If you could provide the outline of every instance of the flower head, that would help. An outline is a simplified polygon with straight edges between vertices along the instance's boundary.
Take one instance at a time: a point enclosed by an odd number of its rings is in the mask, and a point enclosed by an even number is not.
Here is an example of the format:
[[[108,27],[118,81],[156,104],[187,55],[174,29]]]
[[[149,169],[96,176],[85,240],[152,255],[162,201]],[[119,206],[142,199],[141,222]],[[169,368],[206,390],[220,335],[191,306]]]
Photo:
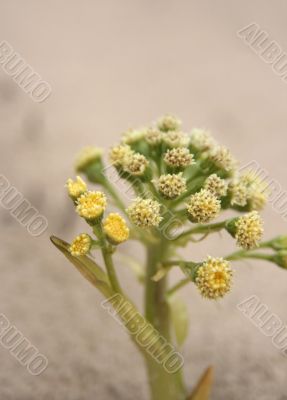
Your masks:
[[[216,144],[215,140],[213,138],[209,132],[203,129],[195,128],[191,131],[190,145],[197,151],[205,151],[209,150],[215,146]]]
[[[69,250],[72,256],[79,256],[86,255],[90,250],[92,246],[92,241],[91,237],[87,234],[86,233],[82,233],[75,238],[69,248]]]
[[[128,228],[125,220],[117,213],[110,213],[107,218],[103,221],[103,228],[104,232],[111,243],[115,245],[119,244],[127,240],[128,240],[129,236],[129,228]]]
[[[103,153],[102,149],[95,147],[90,146],[83,148],[79,154],[78,155],[75,162],[75,167],[76,171],[80,172],[84,172],[87,167],[91,164],[95,162],[100,161]]]
[[[87,220],[92,222],[96,220],[101,217],[106,207],[107,200],[105,194],[101,192],[97,191],[88,191],[83,194],[77,199],[77,205],[76,210],[79,215]]]
[[[263,209],[267,201],[268,195],[268,183],[260,179],[254,172],[250,171],[245,174],[233,180],[230,185],[231,201],[231,205],[246,206],[248,203],[250,210],[259,210]]]
[[[247,250],[256,247],[261,239],[263,234],[263,222],[260,216],[257,211],[253,211],[241,217],[240,217],[235,220],[235,236],[238,245]]]
[[[130,145],[138,142],[144,138],[146,131],[145,129],[130,129],[123,134],[122,142],[125,144]]]
[[[185,147],[187,147],[189,144],[190,139],[189,135],[180,131],[169,131],[163,135],[163,140],[166,145],[172,148]]]
[[[120,144],[122,145],[115,146],[111,148],[109,155],[110,161],[117,167],[122,166],[127,158],[128,158],[135,153],[134,152],[129,145],[125,144]]]
[[[146,142],[151,146],[155,146],[159,145],[162,141],[162,133],[160,130],[153,128],[151,128],[147,130],[145,137]]]
[[[75,200],[80,196],[87,191],[87,186],[86,184],[81,177],[77,176],[76,179],[76,181],[71,180],[73,179],[68,179],[66,183],[66,185],[68,192],[69,196],[74,200]]]
[[[220,200],[213,194],[209,191],[205,189],[201,189],[201,191],[196,193],[191,196],[186,206],[191,220],[193,222],[202,223],[206,223],[210,221],[215,218],[219,214],[221,206]]]
[[[234,172],[236,168],[238,163],[227,148],[223,146],[216,146],[210,151],[209,156],[210,160],[214,163],[217,168],[221,169],[230,174]]]
[[[183,168],[191,165],[195,163],[194,157],[193,156],[190,152],[188,148],[174,148],[167,150],[167,151],[164,156],[164,160],[166,163],[168,165],[175,168],[176,167]]]
[[[138,198],[128,207],[127,212],[132,222],[139,227],[144,228],[154,227],[158,226],[162,219],[160,215],[160,209],[161,205],[157,201],[150,199],[146,199]]]
[[[182,172],[178,174],[173,174],[161,175],[156,183],[157,186],[159,191],[165,198],[169,199],[173,199],[177,197],[186,191],[186,179],[182,176]]]
[[[197,270],[195,279],[195,283],[203,297],[210,299],[216,299],[221,298],[230,291],[231,286],[232,282],[232,276],[233,274],[229,262],[221,258],[213,258],[209,256],[200,266]]]
[[[204,184],[204,189],[208,190],[209,191],[217,197],[221,197],[226,196],[227,192],[227,188],[228,186],[227,182],[223,179],[222,179],[215,174],[211,174],[206,180]]]
[[[157,125],[158,127],[162,132],[175,131],[181,128],[181,121],[177,118],[174,116],[170,115],[166,115],[164,116],[158,120]]]
[[[144,155],[143,155],[139,153],[133,153],[128,157],[124,160],[123,165],[124,170],[130,174],[134,176],[142,176],[145,172],[146,169],[149,164],[149,162]]]

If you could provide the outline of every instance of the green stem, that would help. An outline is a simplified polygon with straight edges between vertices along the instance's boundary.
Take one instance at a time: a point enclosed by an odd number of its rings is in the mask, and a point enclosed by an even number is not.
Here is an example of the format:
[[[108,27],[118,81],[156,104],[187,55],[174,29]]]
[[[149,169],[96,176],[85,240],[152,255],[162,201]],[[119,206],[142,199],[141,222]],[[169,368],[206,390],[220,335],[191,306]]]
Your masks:
[[[107,242],[102,230],[101,224],[100,224],[93,226],[93,230],[95,234],[98,238],[101,246],[101,250],[102,254],[105,264],[110,283],[113,290],[117,293],[122,293],[122,290],[119,283],[116,273],[113,261],[112,254],[112,249],[111,247]]]
[[[156,272],[159,264],[168,256],[168,242],[162,239],[159,243],[148,247],[147,252],[147,266],[146,281],[145,304],[145,314],[146,318],[163,337],[170,343],[170,315],[169,308],[166,297],[167,278],[165,277],[156,283],[152,279]],[[147,367],[150,385],[152,400],[184,400],[186,395],[182,379],[182,373],[181,369],[173,374],[168,373],[155,359],[149,358],[147,361]]]
[[[169,297],[173,295],[175,293],[180,289],[188,284],[192,283],[190,278],[187,278],[180,281],[172,287],[166,292],[166,296]]]
[[[222,222],[212,224],[204,225],[198,225],[184,232],[180,235],[178,237],[176,240],[179,240],[193,234],[204,233],[208,233],[217,232],[226,227],[226,221],[222,221]]]

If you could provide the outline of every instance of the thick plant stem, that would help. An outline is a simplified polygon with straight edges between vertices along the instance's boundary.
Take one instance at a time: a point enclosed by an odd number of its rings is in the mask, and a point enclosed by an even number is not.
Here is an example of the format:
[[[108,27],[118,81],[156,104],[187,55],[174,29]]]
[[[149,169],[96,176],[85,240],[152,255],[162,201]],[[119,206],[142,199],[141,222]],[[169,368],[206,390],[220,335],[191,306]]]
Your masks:
[[[161,240],[159,243],[148,247],[147,258],[146,290],[145,297],[145,315],[147,320],[152,324],[159,334],[169,345],[171,344],[170,329],[170,314],[168,305],[166,301],[166,294],[167,278],[165,277],[156,283],[152,279],[156,272],[158,264],[163,261],[168,254],[168,241]],[[163,366],[164,362],[158,360],[154,357],[150,357],[146,359],[148,375],[151,393],[151,400],[184,400],[186,395],[182,379],[182,373],[181,369],[173,373],[170,372]]]

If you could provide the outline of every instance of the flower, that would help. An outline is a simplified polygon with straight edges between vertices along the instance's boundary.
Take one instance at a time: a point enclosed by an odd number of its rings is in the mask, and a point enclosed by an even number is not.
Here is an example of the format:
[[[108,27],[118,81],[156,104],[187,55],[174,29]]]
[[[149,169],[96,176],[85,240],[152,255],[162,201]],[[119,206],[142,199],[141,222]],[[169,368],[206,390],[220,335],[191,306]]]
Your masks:
[[[187,147],[189,143],[190,139],[189,135],[185,133],[178,131],[169,131],[163,135],[163,140],[166,145],[172,148],[183,147]]]
[[[147,167],[149,163],[145,156],[139,153],[134,153],[124,159],[123,165],[124,171],[125,171],[134,176],[141,176],[144,174]]]
[[[186,167],[196,163],[194,159],[193,154],[191,154],[188,148],[174,148],[167,150],[167,151],[164,156],[164,160],[166,164],[172,167]]]
[[[78,155],[75,162],[75,167],[76,171],[80,172],[84,172],[87,167],[91,164],[98,161],[101,161],[102,153],[103,155],[103,150],[97,147],[88,146],[88,147],[83,148],[79,154]]]
[[[69,196],[74,200],[75,200],[80,196],[87,191],[87,186],[86,184],[81,177],[77,176],[76,179],[76,181],[71,180],[73,179],[68,179],[66,183],[66,185],[68,192]]]
[[[69,252],[70,252],[72,256],[82,256],[87,254],[90,250],[92,246],[92,241],[91,237],[87,234],[86,233],[82,233],[75,238],[69,248]]]
[[[209,256],[199,267],[196,272],[195,283],[199,290],[202,296],[209,299],[216,299],[221,298],[230,291],[232,280],[233,273],[230,267],[230,263],[222,258],[213,258]]]
[[[261,239],[263,234],[263,222],[260,216],[257,211],[253,211],[243,216],[235,219],[235,236],[238,245],[247,250],[256,247]]]
[[[186,180],[183,176],[182,178],[182,173],[178,173],[180,174],[173,174],[161,175],[156,183],[157,186],[159,191],[162,195],[168,199],[173,199],[177,197],[186,191]]]
[[[227,148],[223,146],[216,146],[210,151],[209,156],[210,160],[213,162],[216,167],[225,171],[231,174],[234,172],[238,163]]]
[[[267,186],[268,188],[268,183],[258,177],[255,172],[249,171],[247,173],[233,180],[230,185],[231,201],[231,205],[245,206],[248,204],[250,210],[259,210],[263,209],[267,201],[268,195]]]
[[[127,212],[132,222],[139,227],[144,228],[154,227],[158,226],[162,219],[160,215],[160,209],[161,205],[157,201],[150,199],[146,199],[138,198],[128,207]]]
[[[209,132],[203,129],[195,128],[191,131],[190,145],[197,151],[204,151],[209,150],[215,146],[216,144],[215,140],[213,138]]]
[[[162,133],[161,131],[154,128],[151,128],[147,130],[145,137],[146,142],[151,146],[155,146],[159,145],[162,141]]]
[[[227,183],[224,179],[222,179],[215,174],[211,174],[205,181],[204,184],[204,188],[213,194],[217,197],[222,197],[226,196],[228,184]]]
[[[84,218],[88,221],[92,222],[96,222],[98,218],[100,218],[105,210],[107,201],[104,193],[97,191],[88,191],[83,194],[77,199],[77,205],[76,210],[79,215]]]
[[[173,131],[180,129],[181,125],[181,121],[177,118],[175,116],[169,115],[165,115],[158,120],[157,125],[160,131],[164,132]]]
[[[200,191],[192,195],[189,200],[187,204],[186,204],[189,215],[192,222],[203,223],[207,223],[213,219],[219,214],[221,206],[220,200],[213,194],[209,191],[205,189],[201,189]]]
[[[122,142],[125,144],[130,145],[136,143],[140,141],[144,138],[146,131],[145,129],[130,129],[123,134]]]
[[[111,148],[109,155],[110,160],[113,164],[114,166],[118,167],[122,166],[127,158],[128,158],[135,153],[134,152],[129,145],[125,144],[120,144],[122,145],[115,146]]]
[[[125,220],[117,213],[110,213],[107,218],[103,221],[103,229],[108,239],[112,244],[116,245],[128,240],[129,236],[129,228],[128,228]]]

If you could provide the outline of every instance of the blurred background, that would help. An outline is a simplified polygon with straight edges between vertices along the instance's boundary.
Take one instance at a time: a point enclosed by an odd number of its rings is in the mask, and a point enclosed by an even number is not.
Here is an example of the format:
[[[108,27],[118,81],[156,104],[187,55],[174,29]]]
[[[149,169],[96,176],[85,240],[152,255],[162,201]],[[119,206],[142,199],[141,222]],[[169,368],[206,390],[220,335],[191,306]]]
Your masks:
[[[118,142],[120,133],[128,128],[146,125],[166,113],[173,113],[183,120],[186,131],[195,126],[209,128],[217,140],[229,147],[242,164],[255,160],[286,190],[287,85],[235,33],[252,22],[256,23],[287,52],[286,1],[248,0],[222,0],[180,1],[168,0],[78,1],[0,0],[0,41],[6,40],[52,88],[51,96],[42,103],[36,103],[0,68],[0,172],[49,220],[48,230],[39,237],[33,237],[4,208],[0,208],[1,231],[0,310],[50,361],[47,370],[39,376],[33,376],[0,345],[0,398],[4,400],[65,399],[73,400],[108,399],[149,399],[144,366],[124,330],[100,307],[101,297],[50,243],[49,234],[55,234],[68,241],[87,227],[76,215],[64,188],[66,178],[74,176],[73,165],[75,155],[82,146],[93,145],[107,148]],[[205,367],[211,364],[215,366],[216,379],[212,395],[213,400],[272,400],[287,400],[286,368],[287,360],[257,328],[237,310],[235,305],[254,294],[287,324],[286,304],[287,274],[275,266],[261,262],[236,264],[235,290],[220,303],[202,301],[193,285],[181,291],[181,296],[188,304],[190,319],[190,336],[183,350],[187,382],[191,388]],[[223,235],[210,238],[197,247],[193,245],[184,250],[190,259],[202,259],[206,254],[223,256],[232,249],[232,241]],[[287,231],[286,224],[281,215],[268,205],[264,213],[266,238]],[[120,261],[117,267],[125,286],[137,303],[141,305],[142,295],[131,272]],[[122,250],[128,254],[135,253],[130,244],[125,244]],[[139,260],[144,256],[139,249]]]

